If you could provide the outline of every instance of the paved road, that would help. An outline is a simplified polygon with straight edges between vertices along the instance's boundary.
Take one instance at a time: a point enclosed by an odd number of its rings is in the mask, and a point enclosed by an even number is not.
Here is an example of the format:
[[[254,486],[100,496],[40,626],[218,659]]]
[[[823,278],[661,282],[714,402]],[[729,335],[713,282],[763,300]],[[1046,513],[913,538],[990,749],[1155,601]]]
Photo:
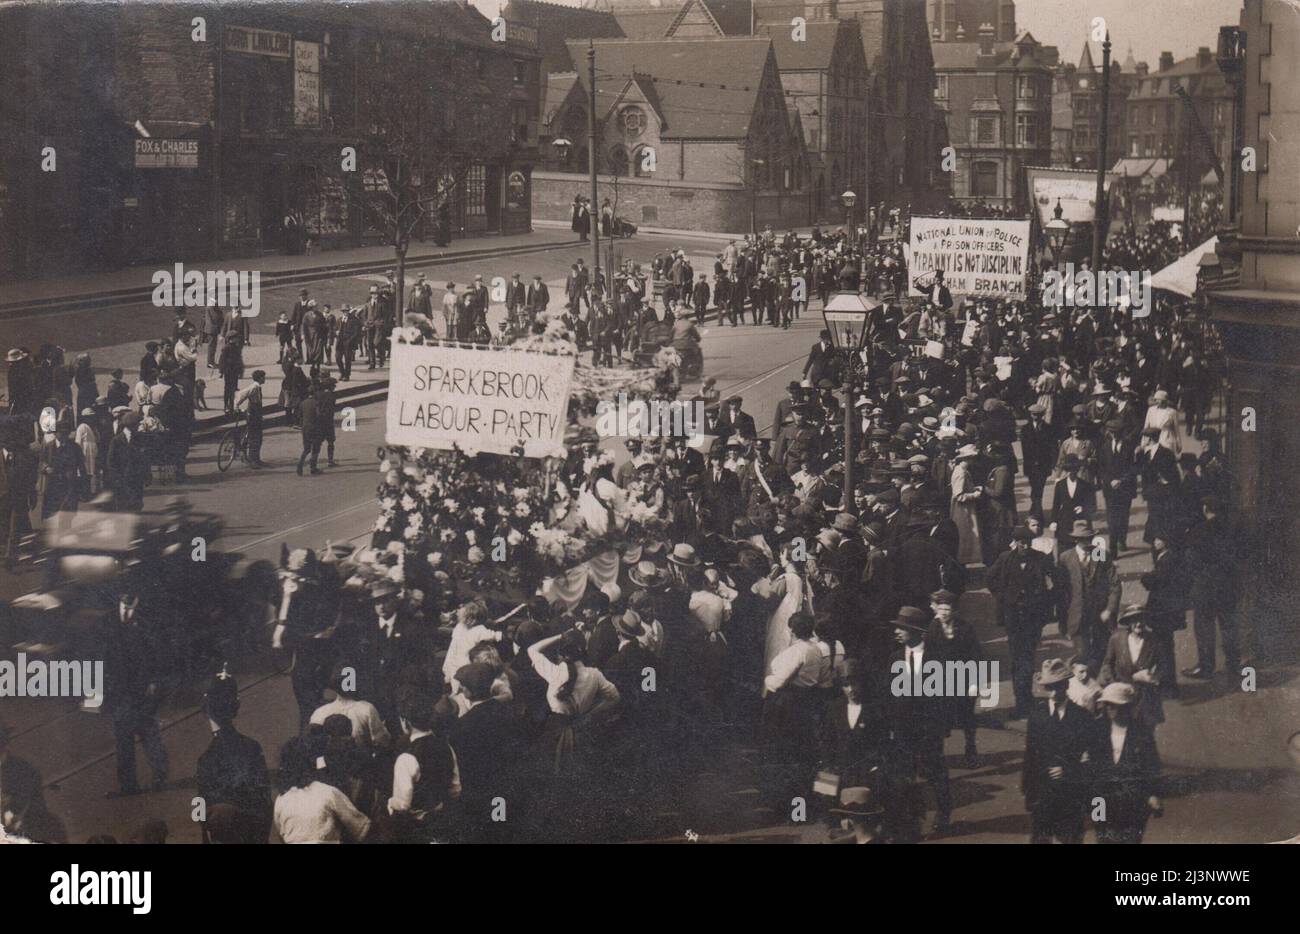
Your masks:
[[[1151,842],[1259,842],[1292,836],[1300,826],[1300,784],[1289,771],[1283,744],[1300,719],[1294,670],[1261,672],[1259,692],[1244,694],[1225,681],[1184,687],[1184,700],[1167,703],[1168,722],[1159,729],[1160,750],[1173,779],[1164,819],[1151,823]],[[282,542],[307,546],[364,536],[374,517],[375,449],[382,439],[382,407],[360,407],[356,433],[339,435],[339,466],[318,477],[298,478],[293,471],[298,435],[282,428],[268,433],[265,455],[273,467],[259,474],[237,466],[224,476],[216,473],[211,444],[196,449],[192,483],[186,490],[198,507],[219,510],[228,523],[218,546],[274,559]],[[165,818],[176,842],[197,842],[198,833],[189,818],[195,760],[208,741],[206,723],[190,704],[177,702],[164,711],[164,738],[172,760],[172,782],[165,792],[124,800],[101,800],[116,779],[110,727],[105,718],[72,710],[56,701],[29,701],[19,710],[6,701],[6,717],[19,717],[27,730],[14,743],[16,753],[33,759],[50,783],[49,801],[76,840],[98,831],[124,835],[145,817]],[[1028,827],[1017,790],[1025,724],[1004,722],[1003,709],[981,715],[981,764],[976,770],[959,769],[960,736],[949,741],[957,826],[951,842],[1016,842],[1025,840]],[[816,309],[787,332],[766,328],[709,326],[705,338],[706,372],[716,377],[723,394],[742,393],[760,428],[769,425],[786,382],[797,376],[821,322]],[[241,729],[260,740],[273,766],[279,746],[296,728],[296,714],[287,679],[254,670],[241,673]],[[714,773],[699,776],[698,791],[666,823],[681,822],[680,830],[708,833],[710,816],[738,810],[753,783],[746,750],[730,750]],[[816,826],[791,824],[783,813],[757,812],[747,816],[753,832],[729,834],[726,838],[813,842],[825,836]],[[977,590],[964,605],[988,651],[1007,671],[1004,637],[990,619],[990,596]],[[1150,565],[1146,555],[1134,551],[1120,558],[1127,602],[1144,598],[1138,578]],[[1192,636],[1188,630],[1178,635],[1179,667],[1192,664]],[[1039,657],[1070,654],[1067,642],[1046,638]],[[1133,539],[1138,541],[1146,510],[1138,502]],[[1002,709],[1011,704],[1010,684],[1001,683]]]

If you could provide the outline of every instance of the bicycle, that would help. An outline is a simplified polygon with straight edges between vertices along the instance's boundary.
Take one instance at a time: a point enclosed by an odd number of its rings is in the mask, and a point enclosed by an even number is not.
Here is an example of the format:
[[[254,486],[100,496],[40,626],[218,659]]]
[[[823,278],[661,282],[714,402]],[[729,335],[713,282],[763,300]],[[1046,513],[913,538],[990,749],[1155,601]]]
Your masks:
[[[232,465],[237,455],[243,463],[251,463],[250,434],[247,427],[243,422],[242,415],[237,414],[235,424],[224,432],[219,443],[217,451],[217,465],[220,472],[224,472]]]

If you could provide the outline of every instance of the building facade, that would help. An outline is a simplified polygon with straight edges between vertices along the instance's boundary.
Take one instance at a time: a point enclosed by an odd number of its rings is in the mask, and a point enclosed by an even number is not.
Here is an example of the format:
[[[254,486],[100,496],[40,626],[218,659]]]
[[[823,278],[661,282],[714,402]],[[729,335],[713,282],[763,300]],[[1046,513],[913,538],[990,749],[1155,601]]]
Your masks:
[[[1098,166],[1102,101],[1103,73],[1100,63],[1095,64],[1090,45],[1085,42],[1078,65],[1066,63],[1059,66],[1054,77],[1052,111],[1052,164],[1066,167],[1095,170]],[[1111,57],[1108,117],[1107,168],[1125,153],[1126,101],[1134,76],[1126,73],[1116,58]]]
[[[595,41],[599,200],[608,199],[615,213],[639,225],[735,232],[768,225],[787,227],[812,223],[810,168],[798,112],[788,106],[771,41],[764,37]],[[585,41],[570,41],[569,54],[582,65],[574,76],[550,75],[542,139],[552,149],[533,196],[537,217],[567,221],[574,194],[587,194],[589,88]],[[567,140],[570,146],[555,147],[555,140]]]
[[[1256,171],[1230,173],[1234,189],[1225,200],[1225,225],[1219,247],[1226,273],[1225,283],[1207,290],[1208,310],[1223,336],[1228,362],[1228,386],[1224,442],[1234,486],[1232,507],[1246,547],[1239,618],[1255,635],[1255,659],[1291,655],[1300,635],[1295,608],[1300,579],[1300,475],[1294,467],[1300,454],[1300,264],[1300,151],[1277,140],[1293,141],[1300,123],[1300,82],[1295,81],[1295,65],[1300,59],[1300,19],[1283,0],[1245,0],[1239,26],[1222,30],[1216,59],[1226,84],[1243,107],[1237,138],[1257,155]]]
[[[1221,167],[1227,167],[1235,116],[1232,92],[1209,47],[1201,47],[1194,56],[1176,62],[1171,52],[1162,52],[1158,70],[1147,73],[1139,66],[1125,107],[1124,148],[1119,155],[1131,158],[1164,158],[1172,161],[1171,170],[1179,185],[1189,190],[1198,189],[1207,174],[1213,171],[1216,159]]]
[[[937,103],[944,109],[949,142],[956,152],[956,169],[952,177],[952,197],[957,202],[986,205],[1020,214],[1029,211],[1025,188],[1024,165],[1050,165],[1053,147],[1053,82],[1058,60],[1056,47],[1042,45],[1026,31],[1010,40],[998,38],[1015,31],[1014,4],[1005,2],[965,4],[946,1],[930,5]],[[985,15],[996,15],[995,21],[983,20],[971,37],[966,24]]]
[[[44,138],[64,140],[66,172],[50,173],[74,193],[53,198],[50,187],[31,188],[24,177],[1,179],[0,233],[13,256],[7,275],[41,275],[76,242],[97,244],[92,255],[78,254],[56,262],[64,268],[109,268],[129,263],[205,259],[284,250],[290,238],[286,217],[294,217],[320,249],[384,241],[391,236],[365,201],[380,196],[387,181],[366,166],[377,114],[360,112],[376,77],[399,66],[412,74],[412,109],[430,107],[448,126],[446,145],[457,181],[446,189],[452,236],[531,229],[529,178],[536,155],[542,83],[535,37],[525,28],[493,41],[491,23],[466,3],[374,3],[363,10],[325,3],[236,7],[135,6],[5,9],[0,16],[19,28],[0,32],[27,47],[15,54],[60,77],[42,82],[30,100],[43,101],[56,85],[73,98],[26,115],[20,148]],[[86,58],[66,55],[68,41],[85,36]],[[454,76],[462,91],[436,92]],[[31,161],[5,159],[3,174]],[[412,59],[415,47],[438,55]],[[5,113],[17,98],[5,89]],[[62,45],[42,41],[52,29]],[[490,105],[495,119],[480,119]],[[39,215],[40,225],[19,223]]]

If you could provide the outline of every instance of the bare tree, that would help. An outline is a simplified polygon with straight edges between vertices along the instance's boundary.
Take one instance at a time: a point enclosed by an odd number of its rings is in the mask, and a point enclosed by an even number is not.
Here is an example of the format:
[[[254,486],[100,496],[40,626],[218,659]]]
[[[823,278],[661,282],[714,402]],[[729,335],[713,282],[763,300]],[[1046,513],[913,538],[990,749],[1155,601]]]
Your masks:
[[[435,35],[375,42],[373,61],[358,84],[359,125],[365,130],[360,157],[368,176],[363,208],[395,250],[397,270],[397,313],[403,314],[406,258],[412,238],[427,218],[452,205],[459,191],[463,193],[472,166],[488,163],[509,151],[511,137],[509,59]]]

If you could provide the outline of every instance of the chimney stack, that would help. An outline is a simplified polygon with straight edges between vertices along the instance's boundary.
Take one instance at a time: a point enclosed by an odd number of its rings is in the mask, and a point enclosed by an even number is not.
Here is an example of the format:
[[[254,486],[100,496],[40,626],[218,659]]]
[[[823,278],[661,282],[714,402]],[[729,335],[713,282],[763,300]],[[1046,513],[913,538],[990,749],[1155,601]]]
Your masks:
[[[1203,69],[1209,66],[1213,59],[1211,51],[1208,47],[1203,47],[1198,48],[1197,55],[1197,63],[1199,68]]]
[[[987,23],[983,23],[979,28],[978,36],[979,46],[979,53],[981,57],[992,56],[996,32],[994,25]]]
[[[1135,74],[1140,77],[1146,77],[1149,72],[1149,66],[1147,62],[1143,61],[1144,62],[1138,62],[1135,67]]]
[[[1172,52],[1168,51],[1162,51],[1160,55],[1159,64],[1159,71],[1164,71],[1173,67],[1174,63],[1174,58]]]

